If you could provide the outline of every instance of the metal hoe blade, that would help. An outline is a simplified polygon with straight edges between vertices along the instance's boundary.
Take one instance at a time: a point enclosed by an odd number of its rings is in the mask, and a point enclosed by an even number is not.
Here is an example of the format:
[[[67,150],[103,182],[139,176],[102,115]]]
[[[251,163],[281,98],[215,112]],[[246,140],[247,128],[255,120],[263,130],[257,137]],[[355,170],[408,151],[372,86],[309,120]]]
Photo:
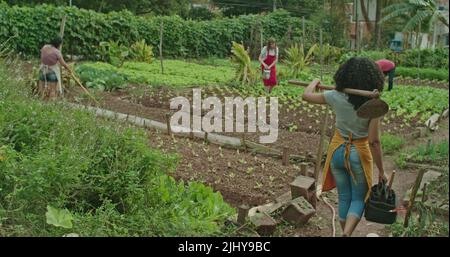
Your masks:
[[[357,113],[358,117],[366,119],[373,119],[381,117],[386,114],[389,110],[389,108],[388,104],[384,101],[378,98],[374,98],[366,102],[358,108]]]

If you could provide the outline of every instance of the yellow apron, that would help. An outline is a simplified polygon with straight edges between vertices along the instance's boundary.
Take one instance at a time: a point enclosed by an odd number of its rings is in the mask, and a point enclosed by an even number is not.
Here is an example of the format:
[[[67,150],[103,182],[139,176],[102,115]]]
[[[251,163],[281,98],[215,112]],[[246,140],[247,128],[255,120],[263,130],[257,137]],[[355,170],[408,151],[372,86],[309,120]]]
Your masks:
[[[345,144],[345,166],[349,172],[354,181],[354,176],[352,172],[351,167],[349,160],[351,145],[354,145],[359,155],[360,159],[365,175],[368,187],[368,191],[365,198],[365,202],[369,197],[373,179],[373,160],[368,141],[368,137],[352,140],[352,135],[350,134],[348,141],[345,140],[337,130],[336,130],[328,149],[327,156],[324,168],[323,178],[323,182],[322,191],[328,191],[336,187],[336,183],[331,171],[330,162],[331,164],[332,157],[336,149],[338,149],[341,145]]]

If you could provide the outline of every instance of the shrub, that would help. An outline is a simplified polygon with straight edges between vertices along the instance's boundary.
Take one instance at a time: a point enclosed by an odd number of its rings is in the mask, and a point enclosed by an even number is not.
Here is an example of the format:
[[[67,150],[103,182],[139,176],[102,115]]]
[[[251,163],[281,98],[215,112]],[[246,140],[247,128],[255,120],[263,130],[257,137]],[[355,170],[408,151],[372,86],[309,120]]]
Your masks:
[[[230,56],[231,41],[242,42],[247,46],[251,43],[251,31],[255,24],[261,22],[265,35],[269,35],[279,40],[285,35],[289,25],[293,28],[301,28],[301,19],[292,17],[285,11],[280,10],[264,16],[252,15],[247,15],[236,18],[227,18],[208,21],[201,21],[185,20],[177,16],[163,17],[140,17],[126,11],[116,12],[105,14],[72,7],[58,7],[43,5],[32,7],[24,7],[0,5],[0,43],[16,33],[19,37],[13,39],[11,45],[14,50],[26,56],[37,57],[43,44],[59,31],[59,25],[63,15],[67,15],[64,39],[64,52],[94,60],[99,55],[98,42],[114,42],[128,46],[143,39],[155,49],[159,44],[159,38],[160,23],[164,22],[164,40],[163,53],[165,57],[174,57],[178,58],[191,57],[207,57],[211,56],[222,57]],[[308,21],[306,35],[313,43],[317,38],[317,27]],[[301,29],[295,29],[292,35],[293,40],[302,36]]]
[[[219,193],[214,193],[210,188],[195,182],[186,184],[176,181],[166,174],[176,168],[177,156],[162,153],[148,147],[147,135],[144,131],[95,119],[94,115],[81,110],[71,110],[59,103],[45,104],[28,97],[16,88],[21,87],[19,80],[8,80],[6,73],[0,65],[0,167],[0,236],[60,236],[71,231],[82,236],[200,236],[220,234],[224,220],[235,212],[226,204]],[[47,205],[53,207],[53,213],[64,209],[67,215],[73,218],[73,226],[59,227],[47,225],[46,218]],[[49,224],[59,224],[53,221]]]
[[[384,153],[389,154],[395,153],[397,151],[402,148],[402,147],[405,143],[405,141],[403,138],[386,133],[385,133],[381,135],[381,140],[383,151]]]
[[[415,68],[397,67],[396,70],[396,75],[399,76],[405,77],[416,78],[432,80],[449,81],[449,75],[448,70],[441,69],[423,68]]]

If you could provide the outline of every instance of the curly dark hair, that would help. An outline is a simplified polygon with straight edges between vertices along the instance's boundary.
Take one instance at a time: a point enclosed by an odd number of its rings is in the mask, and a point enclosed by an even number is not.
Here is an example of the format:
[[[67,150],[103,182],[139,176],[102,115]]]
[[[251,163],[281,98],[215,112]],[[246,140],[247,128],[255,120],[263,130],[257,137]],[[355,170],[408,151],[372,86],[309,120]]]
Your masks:
[[[341,65],[337,71],[334,76],[334,80],[336,84],[336,90],[342,92],[345,88],[349,88],[370,91],[377,89],[380,93],[383,89],[384,83],[384,78],[383,74],[377,64],[369,59],[364,57],[353,57],[346,62]],[[363,104],[371,98],[354,95],[349,95],[348,101],[353,105],[355,110],[356,110]]]
[[[62,43],[62,38],[59,36],[54,37],[50,42],[50,45],[54,46],[55,48],[59,48]]]

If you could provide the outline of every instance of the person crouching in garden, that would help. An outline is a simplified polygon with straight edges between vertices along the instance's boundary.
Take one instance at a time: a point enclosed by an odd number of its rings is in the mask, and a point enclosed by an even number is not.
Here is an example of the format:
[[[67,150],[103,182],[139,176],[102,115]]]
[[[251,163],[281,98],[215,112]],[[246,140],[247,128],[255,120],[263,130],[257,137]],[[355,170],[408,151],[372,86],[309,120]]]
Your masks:
[[[38,89],[40,94],[44,99],[53,100],[62,94],[61,77],[60,69],[58,64],[60,64],[70,72],[71,72],[70,68],[64,60],[62,55],[59,49],[62,43],[62,39],[59,37],[55,37],[50,43],[43,46],[41,50],[41,63],[39,73],[39,85]]]
[[[273,88],[277,85],[276,70],[276,65],[278,61],[278,49],[275,39],[270,38],[266,46],[264,46],[260,53],[259,60],[261,64],[263,80],[264,85],[269,93],[271,92]]]
[[[356,110],[370,98],[354,95],[348,95],[342,91],[346,88],[351,88],[369,91],[382,91],[384,83],[384,77],[377,65],[367,58],[354,57],[340,66],[334,77],[337,89],[315,94],[316,87],[320,84],[320,80],[314,80],[305,90],[303,97],[305,101],[315,104],[328,104],[336,115],[335,132],[328,149],[324,170],[322,191],[328,191],[337,186],[339,206],[339,219],[344,236],[351,236],[361,218],[365,208],[365,204],[369,197],[372,184],[373,161],[379,170],[379,180],[386,180],[382,159],[382,151],[380,137],[380,118],[368,120],[358,117]]]
[[[395,67],[396,69],[395,63],[389,60],[385,59],[381,59],[381,60],[376,61],[376,63],[384,74],[384,76],[388,76],[388,91],[391,91],[393,88],[393,82],[395,75]]]

